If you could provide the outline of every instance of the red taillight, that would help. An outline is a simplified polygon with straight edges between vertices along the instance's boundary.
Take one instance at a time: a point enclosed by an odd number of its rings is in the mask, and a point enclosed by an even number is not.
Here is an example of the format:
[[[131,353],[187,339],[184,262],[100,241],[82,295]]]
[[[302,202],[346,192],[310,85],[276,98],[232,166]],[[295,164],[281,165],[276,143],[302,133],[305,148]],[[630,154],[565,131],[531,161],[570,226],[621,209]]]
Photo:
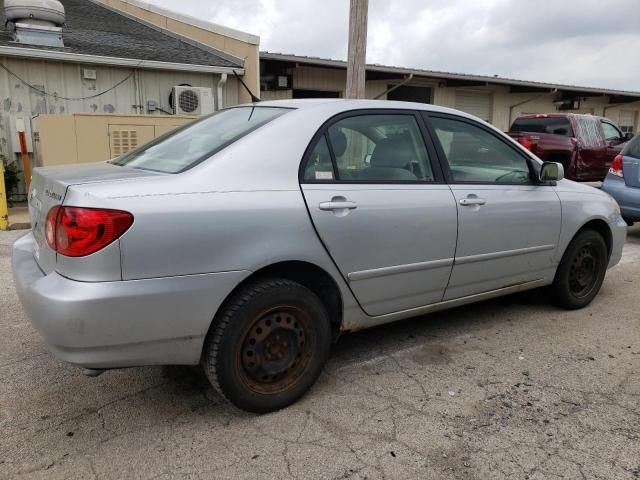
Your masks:
[[[103,248],[123,234],[131,225],[134,217],[129,213],[124,211],[75,207],[64,207],[56,206],[51,209],[47,216],[45,227],[45,235],[48,245],[57,252],[65,256],[76,257],[86,256]]]
[[[610,173],[617,176],[622,177],[624,177],[623,166],[623,159],[622,155],[618,154],[614,159],[610,167],[609,172]]]
[[[523,137],[519,139],[519,143],[521,143],[526,149],[531,151],[533,143],[530,138],[526,137]]]
[[[48,246],[54,250],[56,250],[55,238],[56,234],[56,226],[58,214],[60,207],[56,206],[49,210],[45,223],[45,236]]]

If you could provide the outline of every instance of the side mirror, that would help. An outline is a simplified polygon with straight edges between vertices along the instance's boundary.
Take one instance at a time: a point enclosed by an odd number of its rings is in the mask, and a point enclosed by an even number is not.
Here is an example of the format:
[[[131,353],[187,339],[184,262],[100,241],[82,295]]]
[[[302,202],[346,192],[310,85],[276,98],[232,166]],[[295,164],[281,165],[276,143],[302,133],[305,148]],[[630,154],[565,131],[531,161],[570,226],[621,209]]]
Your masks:
[[[542,182],[558,181],[564,179],[564,168],[562,164],[555,162],[544,162],[540,171],[540,176],[539,180]]]
[[[631,132],[626,132],[624,135],[624,141],[628,141],[632,139],[634,136],[635,135]]]

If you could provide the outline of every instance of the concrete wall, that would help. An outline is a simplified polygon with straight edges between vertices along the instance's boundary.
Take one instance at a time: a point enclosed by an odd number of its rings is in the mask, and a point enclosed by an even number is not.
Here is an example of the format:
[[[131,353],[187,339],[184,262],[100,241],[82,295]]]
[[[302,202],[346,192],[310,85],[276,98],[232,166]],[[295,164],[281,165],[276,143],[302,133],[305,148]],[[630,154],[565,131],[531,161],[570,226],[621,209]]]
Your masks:
[[[167,30],[215,48],[244,61],[245,76],[243,80],[255,94],[259,95],[260,88],[259,59],[259,37],[202,21],[135,0],[97,0],[104,4]],[[240,84],[236,84],[237,93],[240,103],[250,102],[251,98],[246,91]]]

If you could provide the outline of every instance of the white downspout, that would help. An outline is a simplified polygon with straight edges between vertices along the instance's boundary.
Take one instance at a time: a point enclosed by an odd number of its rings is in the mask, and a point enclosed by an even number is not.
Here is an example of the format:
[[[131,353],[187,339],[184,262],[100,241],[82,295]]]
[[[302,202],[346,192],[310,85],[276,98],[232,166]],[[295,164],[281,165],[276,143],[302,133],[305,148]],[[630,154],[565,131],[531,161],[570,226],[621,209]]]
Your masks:
[[[219,80],[217,84],[217,103],[217,110],[220,110],[224,108],[224,99],[223,95],[224,85],[226,84],[227,80],[227,75],[226,73],[222,73]]]

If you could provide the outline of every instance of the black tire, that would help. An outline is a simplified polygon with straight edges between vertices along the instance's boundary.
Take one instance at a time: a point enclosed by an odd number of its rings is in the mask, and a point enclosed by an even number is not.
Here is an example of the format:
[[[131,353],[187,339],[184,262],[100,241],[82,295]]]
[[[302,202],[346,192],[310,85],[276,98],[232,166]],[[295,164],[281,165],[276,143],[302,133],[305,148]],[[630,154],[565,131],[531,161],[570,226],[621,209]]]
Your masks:
[[[549,289],[553,303],[561,308],[570,309],[578,309],[587,306],[595,297],[599,291],[604,279],[609,259],[607,247],[603,237],[596,231],[588,229],[580,232],[574,237],[565,251],[555,276],[554,282]]]
[[[298,283],[284,279],[273,278],[255,281],[233,295],[216,317],[207,338],[203,354],[203,367],[208,378],[215,389],[232,404],[246,411],[257,413],[266,413],[284,408],[298,400],[317,380],[330,353],[331,341],[331,329],[326,309],[316,294]]]

